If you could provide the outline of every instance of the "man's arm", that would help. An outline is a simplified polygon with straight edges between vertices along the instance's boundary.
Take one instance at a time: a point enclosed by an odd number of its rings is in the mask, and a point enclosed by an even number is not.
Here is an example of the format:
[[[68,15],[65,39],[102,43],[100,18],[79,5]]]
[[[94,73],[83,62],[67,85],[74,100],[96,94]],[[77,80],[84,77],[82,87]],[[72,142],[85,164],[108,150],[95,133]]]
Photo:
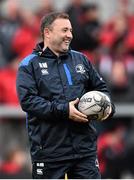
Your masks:
[[[30,113],[35,116],[43,118],[43,117],[52,119],[54,116],[54,119],[59,118],[68,118],[69,116],[69,104],[68,102],[64,103],[58,103],[54,101],[51,102],[40,96],[39,95],[35,80],[34,79],[32,73],[28,68],[27,66],[22,66],[20,67],[19,67],[16,84],[17,86],[17,90],[18,96],[22,109],[26,112]]]

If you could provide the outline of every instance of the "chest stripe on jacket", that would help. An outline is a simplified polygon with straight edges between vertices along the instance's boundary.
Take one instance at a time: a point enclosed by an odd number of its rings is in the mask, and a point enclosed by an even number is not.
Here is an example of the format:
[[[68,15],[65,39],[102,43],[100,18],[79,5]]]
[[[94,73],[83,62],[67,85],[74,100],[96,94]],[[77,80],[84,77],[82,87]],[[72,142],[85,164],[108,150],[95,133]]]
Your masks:
[[[62,64],[64,65],[64,69],[66,74],[69,85],[73,85],[71,74],[69,70],[69,69],[66,64]]]

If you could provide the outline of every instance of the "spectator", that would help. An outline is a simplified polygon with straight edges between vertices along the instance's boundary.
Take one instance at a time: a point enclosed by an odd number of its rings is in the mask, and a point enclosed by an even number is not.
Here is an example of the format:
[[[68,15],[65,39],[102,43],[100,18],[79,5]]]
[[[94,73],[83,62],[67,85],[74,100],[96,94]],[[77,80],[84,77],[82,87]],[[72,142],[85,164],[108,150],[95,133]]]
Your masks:
[[[100,161],[100,169],[102,176],[102,178],[120,178],[121,174],[124,164],[122,164],[123,160],[122,154],[124,153],[124,136],[126,132],[126,130],[124,126],[122,125],[118,125],[112,130],[108,131],[101,134],[98,140],[98,157]]]
[[[12,51],[19,55],[20,59],[22,59],[30,53],[34,47],[38,38],[39,38],[39,28],[38,30],[39,23],[38,18],[30,11],[23,10],[23,12],[21,14],[21,25],[16,31],[13,36],[11,44],[12,48]]]
[[[54,5],[52,1],[53,0],[42,0],[41,3],[41,4],[38,10],[37,10],[36,14],[39,19],[40,21],[41,19],[44,15],[54,11],[55,9]]]
[[[4,58],[5,62],[6,65],[11,59],[13,55],[12,52],[11,48],[11,44],[12,38],[17,29],[20,25],[20,14],[21,10],[17,2],[17,1],[12,2],[12,0],[8,0],[7,3],[7,11],[5,11],[9,13],[3,15],[3,19],[1,23],[0,24],[0,43]]]
[[[0,167],[0,178],[5,179],[26,179],[30,178],[31,180],[31,173],[29,168],[29,171],[26,163],[26,155],[24,151],[20,148],[14,147],[11,148],[9,148],[7,153],[6,154],[5,161],[3,161]]]
[[[83,7],[82,9],[84,1],[85,0],[71,0],[70,3],[70,4],[66,9],[66,11],[69,15],[70,19],[72,23],[73,31],[73,39],[71,43],[71,45],[72,49],[79,50],[81,49],[80,38],[81,33],[82,35],[82,29],[81,29],[83,18],[82,20],[83,16],[82,18],[83,12]]]
[[[4,67],[1,69],[0,70],[0,104],[7,105],[13,105],[18,106],[19,104],[16,92],[16,75],[18,67],[18,61],[20,61],[16,58],[18,57],[13,57],[9,64],[7,65],[9,66]]]
[[[89,58],[90,59],[94,60],[94,64],[96,63],[95,60],[97,60],[97,56],[96,56],[98,52],[97,53],[99,46],[99,37],[100,33],[101,25],[99,18],[99,10],[97,5],[92,3],[93,4],[87,4],[83,5],[83,22],[81,27],[82,31],[82,32],[79,36],[80,51],[81,51],[86,54]]]

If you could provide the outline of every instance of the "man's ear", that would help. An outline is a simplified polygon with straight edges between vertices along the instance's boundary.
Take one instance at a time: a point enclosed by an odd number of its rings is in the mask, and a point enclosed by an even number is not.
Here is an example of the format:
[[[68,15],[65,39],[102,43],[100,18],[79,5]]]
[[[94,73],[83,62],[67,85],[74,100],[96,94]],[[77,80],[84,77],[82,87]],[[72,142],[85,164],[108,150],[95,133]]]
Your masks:
[[[50,34],[50,29],[49,28],[45,28],[44,31],[44,36],[45,38],[49,38]]]

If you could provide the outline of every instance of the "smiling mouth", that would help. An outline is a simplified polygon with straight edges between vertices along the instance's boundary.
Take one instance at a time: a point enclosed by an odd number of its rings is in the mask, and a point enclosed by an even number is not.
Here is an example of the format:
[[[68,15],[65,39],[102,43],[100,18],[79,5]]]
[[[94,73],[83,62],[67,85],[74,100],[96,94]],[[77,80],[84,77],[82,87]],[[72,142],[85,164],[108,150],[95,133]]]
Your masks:
[[[71,40],[69,37],[67,40],[67,38],[63,40],[66,44],[70,44]]]
[[[64,41],[66,45],[69,45],[70,43],[70,41]]]

